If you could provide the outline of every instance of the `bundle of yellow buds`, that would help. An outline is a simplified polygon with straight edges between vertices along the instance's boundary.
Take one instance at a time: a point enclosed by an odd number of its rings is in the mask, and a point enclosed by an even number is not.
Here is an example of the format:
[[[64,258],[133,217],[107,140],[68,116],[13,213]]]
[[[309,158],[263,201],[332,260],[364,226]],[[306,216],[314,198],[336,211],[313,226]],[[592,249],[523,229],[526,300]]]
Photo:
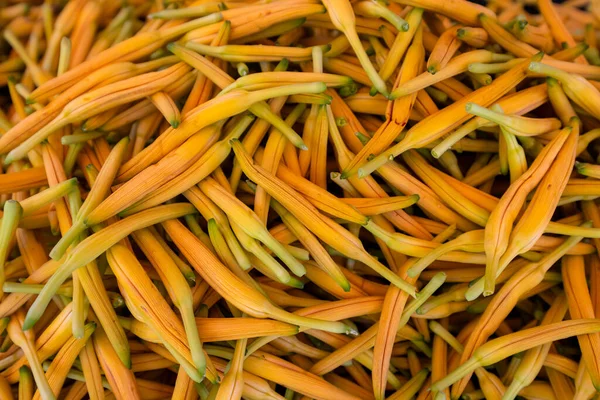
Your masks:
[[[598,0],[490,0],[482,2],[463,0],[0,0],[0,399],[291,400],[595,399],[600,395],[600,8]]]

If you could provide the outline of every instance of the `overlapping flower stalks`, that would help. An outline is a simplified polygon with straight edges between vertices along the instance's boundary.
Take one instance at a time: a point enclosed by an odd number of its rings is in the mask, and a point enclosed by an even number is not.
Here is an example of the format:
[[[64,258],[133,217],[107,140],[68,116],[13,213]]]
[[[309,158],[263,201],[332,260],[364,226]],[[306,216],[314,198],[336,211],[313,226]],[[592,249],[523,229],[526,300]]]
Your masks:
[[[337,0],[174,1],[114,0],[25,1],[5,0],[0,7],[0,399],[136,399],[359,400],[526,399],[557,400],[598,398],[600,387],[600,180],[600,3],[594,0],[534,1],[489,0],[486,7],[464,0]]]

